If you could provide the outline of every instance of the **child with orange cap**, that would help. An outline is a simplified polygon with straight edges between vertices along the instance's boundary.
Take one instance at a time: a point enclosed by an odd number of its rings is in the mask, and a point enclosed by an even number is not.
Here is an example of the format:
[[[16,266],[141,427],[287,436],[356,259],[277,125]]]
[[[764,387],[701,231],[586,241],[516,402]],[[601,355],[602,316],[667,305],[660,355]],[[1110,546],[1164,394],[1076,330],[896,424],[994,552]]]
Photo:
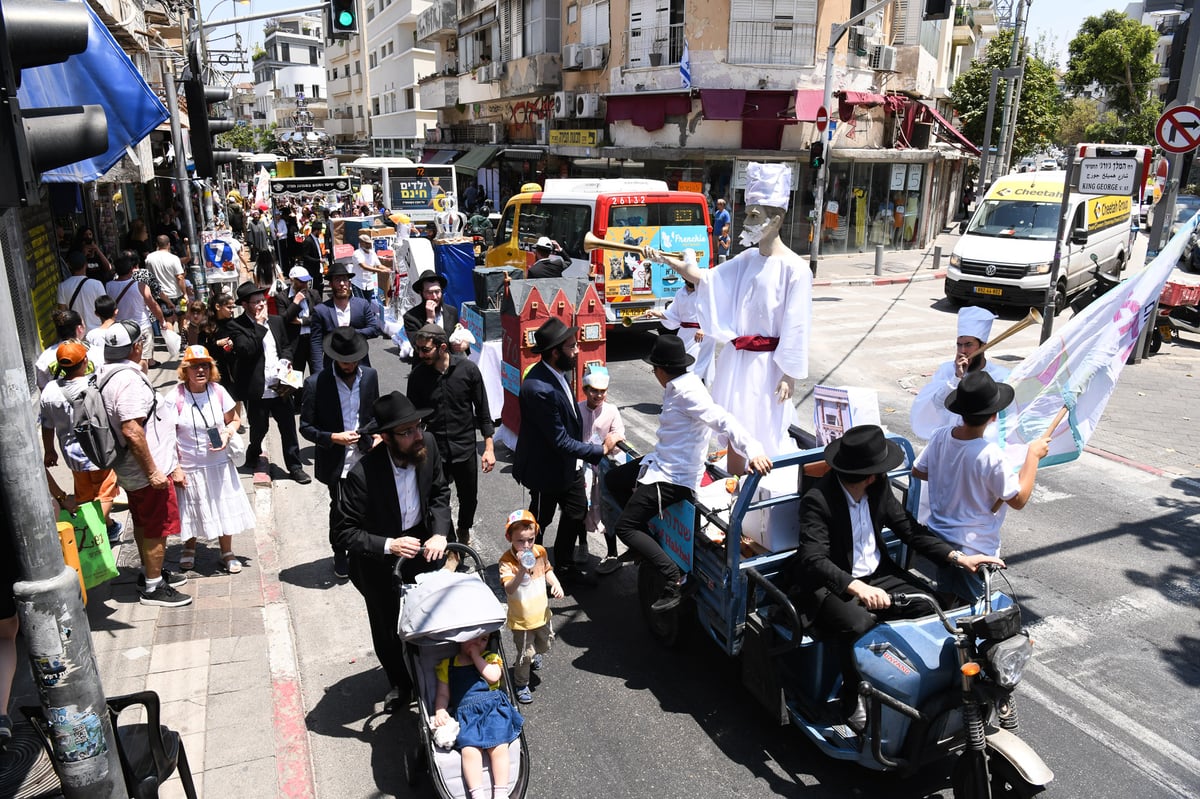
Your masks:
[[[564,593],[549,561],[545,548],[535,543],[539,529],[536,519],[528,510],[522,509],[510,514],[506,523],[505,536],[511,546],[499,559],[499,574],[507,596],[508,610],[507,624],[511,631],[518,658],[513,670],[513,682],[518,701],[524,705],[533,701],[529,685],[531,670],[540,670],[543,655],[548,652],[554,637],[547,592],[555,598],[562,598]]]

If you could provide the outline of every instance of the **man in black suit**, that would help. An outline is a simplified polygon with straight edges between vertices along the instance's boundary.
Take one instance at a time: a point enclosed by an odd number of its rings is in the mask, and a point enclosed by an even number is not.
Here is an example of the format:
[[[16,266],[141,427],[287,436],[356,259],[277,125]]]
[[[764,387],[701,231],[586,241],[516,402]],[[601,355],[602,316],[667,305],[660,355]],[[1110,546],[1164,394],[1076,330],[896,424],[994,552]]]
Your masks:
[[[326,257],[322,252],[319,238],[324,228],[324,222],[315,221],[311,223],[310,233],[304,239],[300,249],[300,263],[308,272],[312,279],[312,289],[315,300],[319,302],[324,292],[324,271],[326,263]]]
[[[402,646],[397,634],[399,600],[392,573],[398,557],[406,558],[400,572],[405,583],[413,582],[417,574],[442,568],[447,542],[454,540],[450,509],[450,494],[433,436],[424,431],[422,421],[431,410],[416,408],[406,396],[394,391],[372,403],[372,421],[361,431],[364,436],[379,435],[383,443],[369,452],[349,471],[341,486],[340,511],[335,545],[349,552],[349,577],[366,602],[374,648],[392,687],[385,701],[385,707],[410,694],[412,684],[402,659]]]
[[[286,468],[293,480],[302,484],[310,483],[311,479],[302,467],[298,443],[294,406],[288,398],[279,396],[275,375],[279,361],[291,361],[293,343],[289,341],[284,323],[278,315],[268,315],[265,290],[248,280],[237,288],[236,295],[244,310],[242,315],[229,321],[228,328],[232,342],[231,357],[233,362],[235,395],[241,397],[245,403],[249,420],[249,443],[246,454],[245,467],[250,469],[258,464],[270,419],[274,418],[280,437]]]
[[[335,262],[329,271],[329,279],[332,295],[331,299],[317,305],[313,310],[311,321],[311,343],[314,374],[324,370],[330,361],[323,353],[323,338],[338,327],[349,326],[368,339],[382,336],[383,330],[371,301],[351,296],[351,273],[344,263]],[[364,356],[361,363],[370,366],[369,356]]]
[[[352,467],[373,446],[373,438],[358,432],[371,420],[371,408],[380,395],[376,370],[360,364],[368,349],[367,339],[350,327],[339,327],[325,337],[323,350],[334,362],[334,366],[308,378],[305,382],[300,419],[300,433],[315,444],[315,475],[317,480],[328,487],[330,499],[329,536],[334,558],[333,571],[338,578],[349,577],[348,553],[335,544],[341,482]]]
[[[558,507],[562,510],[554,547],[555,570],[560,577],[590,584],[594,579],[589,572],[574,565],[574,548],[579,537],[586,534],[584,525],[587,509],[583,462],[596,463],[615,448],[620,438],[611,432],[601,445],[584,443],[581,418],[576,400],[564,373],[573,371],[578,353],[577,328],[568,326],[554,316],[535,331],[534,352],[542,356],[540,361],[529,369],[521,385],[519,397],[521,420],[514,460],[514,477],[531,492],[530,510],[537,519],[541,537]]]
[[[451,306],[444,306],[443,295],[447,282],[445,278],[430,269],[418,276],[411,286],[412,291],[421,297],[422,302],[405,313],[403,319],[405,331],[410,336],[421,328],[430,323],[439,325],[444,329],[447,337],[453,333],[459,321],[458,310]]]
[[[792,598],[799,609],[827,636],[835,639],[842,652],[843,684],[842,702],[851,726],[860,729],[865,720],[865,708],[857,698],[858,674],[852,654],[853,642],[881,621],[924,615],[929,610],[923,604],[901,609],[891,605],[890,593],[933,593],[888,556],[882,533],[884,527],[935,563],[947,562],[974,572],[983,564],[1004,565],[998,558],[982,555],[964,555],[917,523],[897,500],[886,475],[905,461],[904,452],[875,425],[854,426],[825,448],[825,459],[831,469],[801,498],[799,550],[788,566]]]

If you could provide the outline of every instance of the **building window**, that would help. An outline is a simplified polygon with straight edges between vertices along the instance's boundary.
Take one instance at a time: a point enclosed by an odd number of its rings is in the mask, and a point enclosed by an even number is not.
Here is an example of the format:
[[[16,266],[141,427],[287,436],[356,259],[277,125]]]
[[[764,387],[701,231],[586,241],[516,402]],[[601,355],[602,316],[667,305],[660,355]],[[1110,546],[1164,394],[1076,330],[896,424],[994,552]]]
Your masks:
[[[320,88],[319,84],[313,84],[311,98],[315,99],[319,99],[321,95],[320,92]]]
[[[318,50],[316,46],[309,46],[309,63],[312,65],[318,65]]]
[[[406,108],[411,109],[415,109],[415,96],[414,89],[410,88],[406,88],[404,91]]]
[[[361,61],[357,59],[354,63],[355,70],[355,74],[361,74]],[[347,65],[347,75],[349,68]]]
[[[358,104],[357,109],[357,117],[362,119],[363,115],[363,106]]]
[[[677,63],[681,60],[685,35],[683,18],[685,5],[684,0],[631,0],[627,50],[628,66],[633,68],[658,66]],[[732,0],[735,7],[739,4],[755,6],[762,0]]]
[[[380,105],[379,98],[375,97],[377,98],[372,98],[372,115],[376,116],[380,115]]]
[[[303,96],[304,92],[304,88],[303,84],[295,84],[293,88],[294,88],[294,97],[299,97]]]
[[[375,16],[375,9],[373,4],[367,6],[366,13],[366,19],[368,23],[373,20]]]
[[[560,47],[560,3],[555,0],[520,0],[522,24],[521,26],[522,48],[524,55],[532,55],[541,53],[558,52]]]
[[[290,61],[290,45],[287,43],[280,43],[280,50],[281,60],[286,62]]]
[[[581,43],[585,46],[592,46],[608,44],[610,40],[609,13],[609,2],[587,4],[582,8]]]
[[[729,62],[737,64],[774,64],[808,66],[815,64],[817,0],[731,0]]]
[[[369,64],[371,69],[377,68],[378,64],[378,59],[376,53],[372,52],[369,57]]]

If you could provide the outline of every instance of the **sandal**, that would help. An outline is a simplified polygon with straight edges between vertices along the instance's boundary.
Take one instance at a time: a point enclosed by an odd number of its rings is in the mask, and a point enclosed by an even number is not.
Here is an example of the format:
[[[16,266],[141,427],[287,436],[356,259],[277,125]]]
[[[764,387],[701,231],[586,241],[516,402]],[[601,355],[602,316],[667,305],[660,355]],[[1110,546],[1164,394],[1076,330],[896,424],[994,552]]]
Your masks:
[[[179,563],[181,571],[190,571],[194,568],[196,549],[194,548],[185,548],[180,557]]]
[[[241,573],[243,566],[241,561],[233,552],[224,552],[221,556],[226,571],[231,574]]]

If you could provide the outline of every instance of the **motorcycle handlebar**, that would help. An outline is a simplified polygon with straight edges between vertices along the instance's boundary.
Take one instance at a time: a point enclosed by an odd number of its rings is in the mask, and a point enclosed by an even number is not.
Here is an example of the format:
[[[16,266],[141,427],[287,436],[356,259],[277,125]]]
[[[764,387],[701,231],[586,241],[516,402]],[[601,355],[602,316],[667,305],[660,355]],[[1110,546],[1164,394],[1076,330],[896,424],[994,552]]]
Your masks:
[[[894,606],[903,608],[918,602],[926,604],[936,613],[945,628],[949,633],[954,634],[958,632],[957,628],[950,623],[945,613],[939,604],[933,597],[923,593],[893,593],[888,596]]]

